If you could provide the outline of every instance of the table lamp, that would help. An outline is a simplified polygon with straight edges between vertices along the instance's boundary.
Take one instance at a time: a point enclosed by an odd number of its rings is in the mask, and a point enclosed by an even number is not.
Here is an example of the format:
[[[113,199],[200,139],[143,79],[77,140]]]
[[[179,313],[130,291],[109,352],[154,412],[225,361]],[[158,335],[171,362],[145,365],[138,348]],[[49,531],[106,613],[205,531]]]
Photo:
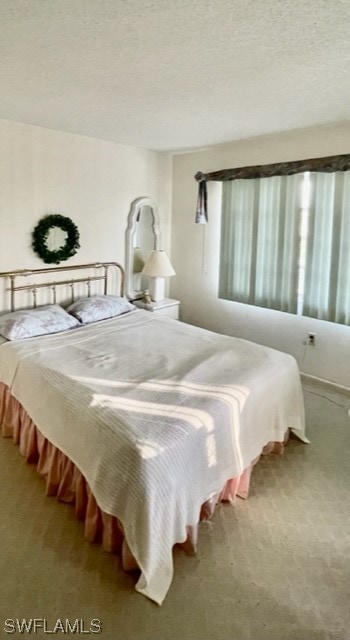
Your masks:
[[[152,301],[159,301],[164,299],[165,283],[165,278],[175,275],[175,272],[165,251],[163,250],[152,250],[150,253],[143,268],[142,273],[149,277],[149,288]]]

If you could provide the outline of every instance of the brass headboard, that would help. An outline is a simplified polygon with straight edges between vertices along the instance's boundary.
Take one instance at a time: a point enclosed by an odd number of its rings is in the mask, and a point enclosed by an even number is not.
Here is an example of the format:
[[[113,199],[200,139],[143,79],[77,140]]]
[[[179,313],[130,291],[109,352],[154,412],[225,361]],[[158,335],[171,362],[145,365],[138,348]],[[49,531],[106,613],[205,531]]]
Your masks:
[[[15,293],[22,291],[29,291],[32,295],[32,307],[36,308],[37,302],[37,291],[42,288],[51,289],[52,295],[51,303],[56,303],[56,293],[57,287],[70,285],[71,293],[71,302],[74,302],[75,296],[75,286],[79,284],[82,286],[85,282],[87,288],[86,293],[89,297],[91,294],[91,283],[99,281],[103,283],[103,293],[107,294],[108,290],[109,276],[109,271],[113,269],[118,271],[119,277],[118,281],[119,285],[119,291],[113,292],[117,295],[124,295],[124,269],[118,262],[98,262],[80,265],[32,269],[28,269],[5,272],[0,272],[0,278],[5,278],[9,280],[9,285],[5,290],[10,292],[10,308],[12,312],[16,309],[15,300]],[[18,279],[27,278],[30,276],[35,277],[36,275],[56,273],[66,273],[71,271],[84,270],[93,270],[91,269],[104,271],[95,275],[90,275],[78,278],[74,277],[45,282],[32,282],[29,284],[17,284]]]

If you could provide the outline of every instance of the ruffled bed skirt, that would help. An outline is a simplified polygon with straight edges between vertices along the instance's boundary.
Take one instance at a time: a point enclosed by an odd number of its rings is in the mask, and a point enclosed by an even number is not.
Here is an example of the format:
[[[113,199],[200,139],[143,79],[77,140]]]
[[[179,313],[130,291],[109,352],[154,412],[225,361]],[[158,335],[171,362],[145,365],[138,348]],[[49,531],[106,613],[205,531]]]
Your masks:
[[[101,542],[105,551],[121,553],[124,570],[132,570],[138,568],[124,536],[122,523],[115,517],[102,511],[97,504],[85,478],[70,459],[44,437],[18,401],[10,393],[6,385],[0,382],[0,424],[3,437],[12,437],[15,443],[19,445],[20,452],[26,458],[27,462],[36,464],[37,471],[46,481],[46,496],[56,496],[58,500],[74,505],[76,517],[84,522],[85,538],[91,542]],[[213,514],[217,503],[223,501],[232,502],[236,496],[247,498],[249,490],[250,479],[253,466],[258,462],[259,455],[239,477],[229,479],[220,493],[209,496],[207,501],[202,505],[197,522],[210,518]],[[187,527],[187,540],[177,545],[190,555],[196,554],[198,525]],[[289,435],[288,430],[284,442],[267,443],[261,454],[273,453],[282,454]]]

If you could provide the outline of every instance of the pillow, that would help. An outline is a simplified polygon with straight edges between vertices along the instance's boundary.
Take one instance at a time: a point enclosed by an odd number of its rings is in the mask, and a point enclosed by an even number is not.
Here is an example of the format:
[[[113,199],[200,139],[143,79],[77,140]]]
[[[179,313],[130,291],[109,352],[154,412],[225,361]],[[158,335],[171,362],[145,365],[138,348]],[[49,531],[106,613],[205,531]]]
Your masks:
[[[112,295],[102,295],[100,296],[96,296],[80,298],[78,301],[70,305],[67,309],[68,312],[74,316],[82,323],[86,324],[113,317],[124,314],[137,308],[125,298]]]
[[[74,327],[79,326],[79,321],[71,316],[58,304],[39,307],[34,309],[21,310],[0,315],[0,334],[9,340],[16,340],[60,332]]]

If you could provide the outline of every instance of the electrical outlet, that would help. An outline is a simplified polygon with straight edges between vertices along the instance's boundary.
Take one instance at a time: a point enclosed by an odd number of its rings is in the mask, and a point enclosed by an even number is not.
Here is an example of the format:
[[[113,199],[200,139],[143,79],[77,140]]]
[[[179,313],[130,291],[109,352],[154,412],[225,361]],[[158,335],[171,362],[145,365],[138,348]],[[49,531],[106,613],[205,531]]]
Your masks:
[[[308,338],[307,343],[308,345],[315,346],[316,342],[316,334],[312,332],[309,332],[308,334]]]

